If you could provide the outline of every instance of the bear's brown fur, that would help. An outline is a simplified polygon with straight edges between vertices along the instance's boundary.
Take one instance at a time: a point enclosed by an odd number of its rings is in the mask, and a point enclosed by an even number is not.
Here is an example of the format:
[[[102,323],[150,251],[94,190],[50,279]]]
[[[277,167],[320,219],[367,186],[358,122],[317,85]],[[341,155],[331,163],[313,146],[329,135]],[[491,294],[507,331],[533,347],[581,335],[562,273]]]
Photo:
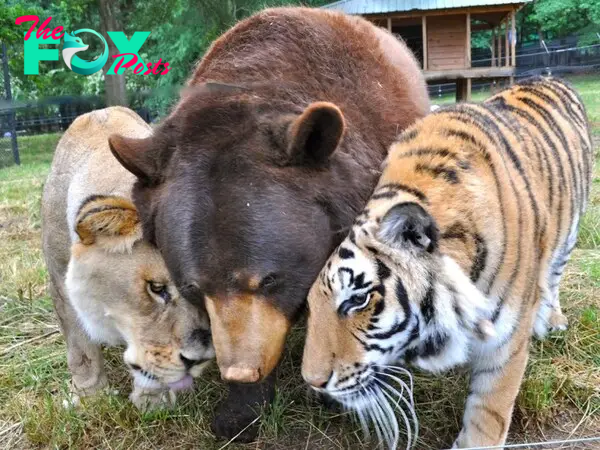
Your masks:
[[[133,196],[142,218],[146,237],[157,243],[184,297],[208,309],[221,374],[227,381],[253,383],[268,377],[279,360],[289,326],[302,311],[308,289],[325,261],[368,198],[380,172],[379,167],[396,135],[429,111],[426,86],[417,63],[402,42],[362,19],[328,11],[300,8],[268,9],[242,21],[218,39],[196,68],[181,99],[170,115],[148,139],[111,138],[112,151],[123,165],[139,177]],[[226,417],[217,418],[217,434],[233,436],[255,417],[250,409],[225,405]],[[260,386],[231,384],[231,403],[254,402],[273,391]]]

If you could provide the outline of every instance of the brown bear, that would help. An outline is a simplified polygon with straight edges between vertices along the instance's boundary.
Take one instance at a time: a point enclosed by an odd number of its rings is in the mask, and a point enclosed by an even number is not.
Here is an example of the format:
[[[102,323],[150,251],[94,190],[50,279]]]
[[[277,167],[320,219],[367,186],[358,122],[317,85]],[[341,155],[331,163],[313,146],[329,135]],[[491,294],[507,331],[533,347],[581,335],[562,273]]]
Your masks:
[[[145,140],[112,136],[109,142],[116,158],[138,178],[133,195],[147,239],[157,244],[183,297],[209,312],[217,359],[223,379],[231,382],[229,395],[212,425],[219,436],[232,438],[256,418],[255,405],[273,397],[274,369],[280,359],[289,327],[303,311],[308,290],[333,248],[338,244],[369,197],[389,146],[400,132],[429,111],[427,88],[415,58],[401,41],[363,19],[329,11],[304,8],[276,8],[263,11],[237,24],[214,43],[194,72],[172,113]],[[249,427],[239,438],[246,440],[253,438],[257,429]]]

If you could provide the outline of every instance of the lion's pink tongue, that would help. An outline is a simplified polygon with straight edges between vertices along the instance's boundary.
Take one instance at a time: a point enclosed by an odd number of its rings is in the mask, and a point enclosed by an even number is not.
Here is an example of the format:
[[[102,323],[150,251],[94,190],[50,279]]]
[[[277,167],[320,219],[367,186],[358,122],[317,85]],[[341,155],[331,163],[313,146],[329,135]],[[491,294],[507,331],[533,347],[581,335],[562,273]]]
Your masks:
[[[184,377],[178,381],[173,383],[169,383],[168,385],[171,390],[176,391],[184,390],[189,389],[193,386],[194,382],[192,376],[188,374]]]

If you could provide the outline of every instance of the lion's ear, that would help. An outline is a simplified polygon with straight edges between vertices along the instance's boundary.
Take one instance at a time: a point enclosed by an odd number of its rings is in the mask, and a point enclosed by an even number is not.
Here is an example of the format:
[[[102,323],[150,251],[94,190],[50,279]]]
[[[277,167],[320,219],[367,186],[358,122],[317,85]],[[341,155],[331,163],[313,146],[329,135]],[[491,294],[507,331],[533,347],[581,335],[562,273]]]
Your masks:
[[[142,238],[142,229],[137,211],[132,202],[124,198],[116,196],[92,196],[84,201],[77,214],[75,222],[75,230],[80,239],[82,244],[87,245],[98,244],[107,250],[117,252],[130,251],[134,243]]]

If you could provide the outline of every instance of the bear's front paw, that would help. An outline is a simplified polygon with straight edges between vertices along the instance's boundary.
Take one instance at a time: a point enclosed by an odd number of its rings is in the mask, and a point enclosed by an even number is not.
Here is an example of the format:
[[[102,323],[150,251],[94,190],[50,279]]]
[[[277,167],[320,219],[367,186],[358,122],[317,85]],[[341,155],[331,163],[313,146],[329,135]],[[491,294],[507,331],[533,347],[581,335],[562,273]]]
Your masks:
[[[247,405],[241,408],[231,408],[226,402],[218,408],[212,423],[212,429],[217,438],[229,440],[235,438],[236,442],[246,443],[253,442],[258,436],[260,426],[259,413]]]

